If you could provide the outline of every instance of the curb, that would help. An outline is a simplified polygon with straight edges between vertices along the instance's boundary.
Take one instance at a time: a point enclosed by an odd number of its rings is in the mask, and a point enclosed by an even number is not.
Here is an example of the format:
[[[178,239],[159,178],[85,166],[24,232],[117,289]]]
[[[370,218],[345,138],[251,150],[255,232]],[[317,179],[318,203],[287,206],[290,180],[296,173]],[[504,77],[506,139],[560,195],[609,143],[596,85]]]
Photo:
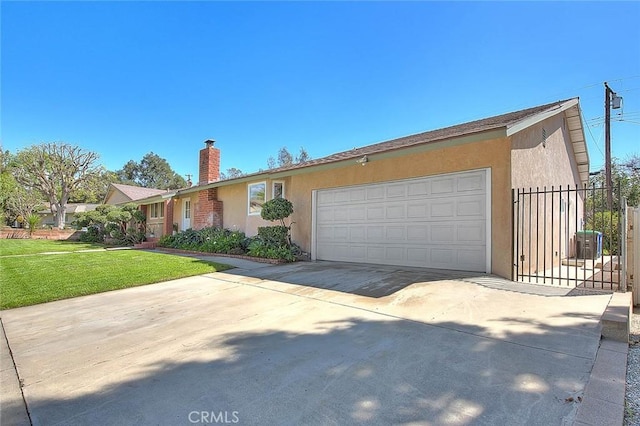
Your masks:
[[[625,404],[626,382],[629,331],[631,306],[631,293],[614,293],[601,319],[602,327],[602,338],[590,376],[589,380],[585,389],[582,402],[578,409],[574,426],[623,425]]]

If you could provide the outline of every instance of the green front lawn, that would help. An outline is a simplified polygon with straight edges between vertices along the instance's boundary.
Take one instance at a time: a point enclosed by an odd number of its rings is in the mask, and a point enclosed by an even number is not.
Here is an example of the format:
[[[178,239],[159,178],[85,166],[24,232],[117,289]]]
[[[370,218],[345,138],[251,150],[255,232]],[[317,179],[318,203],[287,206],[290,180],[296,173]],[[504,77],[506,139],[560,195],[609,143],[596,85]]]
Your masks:
[[[30,244],[43,241],[40,252],[57,251],[62,250],[49,250],[51,241],[41,240],[0,240],[0,309],[7,309],[142,285],[224,270],[230,268],[229,266],[186,257],[134,250],[121,250],[81,253],[77,252],[61,254],[38,254],[22,256],[13,256],[4,254],[37,250]],[[27,243],[21,250],[15,246],[10,250],[5,250],[7,241],[19,241]],[[79,244],[78,248],[86,245]]]
[[[0,239],[0,256],[17,255],[32,254],[48,252],[65,252],[96,249],[104,249],[104,245],[61,240],[27,239]]]

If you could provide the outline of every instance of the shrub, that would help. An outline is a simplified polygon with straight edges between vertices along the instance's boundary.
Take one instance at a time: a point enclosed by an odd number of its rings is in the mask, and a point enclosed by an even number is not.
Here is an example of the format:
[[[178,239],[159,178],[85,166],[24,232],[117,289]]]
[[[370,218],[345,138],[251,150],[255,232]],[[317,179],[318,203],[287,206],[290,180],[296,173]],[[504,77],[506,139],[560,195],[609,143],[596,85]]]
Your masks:
[[[173,235],[165,235],[161,237],[158,243],[159,246],[187,250],[200,251],[213,253],[234,254],[245,254],[247,245],[246,241],[247,239],[243,232],[210,227],[199,230],[190,229]]]
[[[34,213],[27,216],[27,221],[29,228],[29,237],[31,237],[33,233],[40,223],[41,221],[41,217],[37,214]]]
[[[91,243],[103,243],[105,235],[103,231],[97,226],[89,226],[86,232],[83,232],[78,239],[82,242]]]
[[[278,246],[289,245],[289,241],[288,237],[289,233],[289,228],[285,226],[269,226],[265,227],[259,227],[257,237],[263,241],[270,244]]]
[[[290,216],[293,212],[293,207],[292,203],[288,200],[283,198],[275,198],[268,201],[263,204],[261,212],[261,217],[266,220],[273,221],[280,221],[282,227],[286,227],[284,219]]]
[[[293,247],[286,245],[282,246],[278,246],[255,237],[248,246],[248,254],[249,256],[273,259],[280,259],[288,261],[296,261],[296,256],[294,253]]]

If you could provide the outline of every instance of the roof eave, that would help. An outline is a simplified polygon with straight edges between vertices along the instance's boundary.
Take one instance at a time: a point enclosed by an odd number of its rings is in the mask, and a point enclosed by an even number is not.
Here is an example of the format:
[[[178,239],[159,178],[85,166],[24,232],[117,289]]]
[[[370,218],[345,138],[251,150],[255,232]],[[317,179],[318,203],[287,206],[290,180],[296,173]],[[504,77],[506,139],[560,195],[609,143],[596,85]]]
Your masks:
[[[568,100],[548,109],[507,126],[507,135],[510,136],[545,120],[560,113],[564,113],[565,118],[580,180],[583,186],[589,183],[589,159],[581,116],[580,104],[578,98],[574,98]]]

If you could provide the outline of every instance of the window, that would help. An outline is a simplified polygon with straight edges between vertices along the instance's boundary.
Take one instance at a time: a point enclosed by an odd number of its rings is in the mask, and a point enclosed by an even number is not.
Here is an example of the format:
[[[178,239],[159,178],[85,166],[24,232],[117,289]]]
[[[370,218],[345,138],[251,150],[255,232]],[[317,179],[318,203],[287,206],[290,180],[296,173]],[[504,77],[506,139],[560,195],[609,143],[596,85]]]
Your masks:
[[[272,185],[272,197],[273,199],[280,198],[285,198],[284,183],[285,182],[279,181],[274,181]]]
[[[262,206],[266,200],[266,182],[259,182],[261,183],[248,184],[248,215],[260,215],[262,208]]]
[[[164,204],[165,203],[161,202],[159,203],[151,204],[150,207],[150,218],[163,218],[164,216]]]

